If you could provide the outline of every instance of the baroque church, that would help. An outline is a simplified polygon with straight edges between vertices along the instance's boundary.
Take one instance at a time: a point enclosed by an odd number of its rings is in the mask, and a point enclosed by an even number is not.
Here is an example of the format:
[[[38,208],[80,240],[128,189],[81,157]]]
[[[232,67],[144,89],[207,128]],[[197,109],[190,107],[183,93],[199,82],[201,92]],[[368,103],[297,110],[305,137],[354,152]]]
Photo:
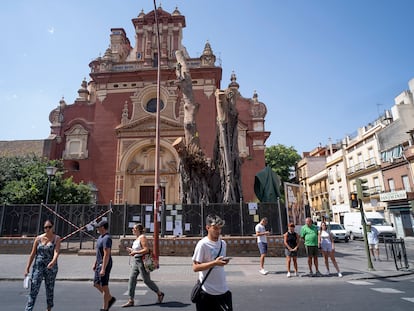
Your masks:
[[[110,45],[103,55],[90,62],[90,80],[82,82],[76,100],[70,105],[62,99],[57,108],[50,112],[51,132],[50,159],[63,159],[67,176],[73,176],[73,180],[90,184],[96,194],[96,204],[106,204],[111,201],[115,204],[142,204],[153,203],[154,196],[155,148],[156,131],[158,54],[160,54],[160,152],[159,173],[166,204],[180,203],[179,193],[180,177],[178,170],[180,158],[172,145],[177,138],[184,136],[183,121],[183,97],[177,84],[175,51],[180,49],[184,53],[191,75],[195,102],[200,106],[195,120],[198,127],[200,146],[207,158],[212,158],[216,129],[216,104],[215,91],[221,89],[222,68],[216,65],[216,57],[209,43],[205,44],[201,57],[190,57],[183,45],[183,30],[186,26],[186,19],[177,8],[171,14],[158,7],[157,12],[159,23],[160,51],[158,47],[154,11],[146,13],[142,11],[132,22],[135,32],[135,42],[131,43],[123,28],[112,28],[110,34]],[[242,201],[255,201],[254,186],[255,175],[265,167],[265,142],[271,133],[265,130],[266,106],[258,100],[256,91],[251,98],[244,98],[238,91],[239,85],[233,72],[226,88],[231,88],[237,95],[236,107],[238,114],[238,148],[241,161]]]

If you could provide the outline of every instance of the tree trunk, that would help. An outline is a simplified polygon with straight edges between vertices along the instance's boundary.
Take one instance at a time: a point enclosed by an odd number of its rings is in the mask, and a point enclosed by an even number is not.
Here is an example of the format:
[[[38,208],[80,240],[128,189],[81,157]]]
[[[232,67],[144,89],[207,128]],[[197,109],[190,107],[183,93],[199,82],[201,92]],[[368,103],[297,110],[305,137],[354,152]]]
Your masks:
[[[198,111],[198,104],[194,103],[191,77],[182,51],[176,51],[177,64],[176,71],[179,87],[183,95],[184,107],[184,127],[185,137],[176,139],[173,145],[180,157],[179,171],[180,175],[180,196],[182,204],[201,203],[237,203],[242,197],[240,162],[238,147],[238,113],[235,106],[236,100],[236,90],[216,91],[217,125],[216,143],[215,144],[213,166],[209,163],[200,147],[195,117]]]
[[[207,161],[203,152],[199,146],[199,140],[195,118],[198,111],[198,105],[194,101],[191,76],[186,64],[182,51],[176,51],[177,64],[176,73],[183,96],[184,106],[184,125],[185,139],[179,138],[172,145],[177,151],[180,157],[179,171],[180,173],[180,192],[181,202],[184,204],[199,203],[201,202],[210,203],[210,198],[209,180],[211,175],[211,169]]]
[[[231,203],[238,202],[242,197],[240,166],[240,161],[238,147],[238,113],[235,106],[236,100],[236,92],[230,88],[224,91],[216,91],[217,126],[218,130],[216,141],[216,146],[214,156],[214,161],[216,170],[220,176],[221,192],[212,192],[218,194],[217,201],[224,203]]]
[[[194,99],[192,87],[192,81],[190,73],[187,67],[185,59],[182,51],[178,50],[175,52],[177,60],[176,74],[179,81],[179,86],[183,94],[184,106],[184,120],[185,142],[186,145],[193,144],[199,145],[199,141],[196,122],[195,121],[195,117],[198,111],[198,104],[194,102]]]

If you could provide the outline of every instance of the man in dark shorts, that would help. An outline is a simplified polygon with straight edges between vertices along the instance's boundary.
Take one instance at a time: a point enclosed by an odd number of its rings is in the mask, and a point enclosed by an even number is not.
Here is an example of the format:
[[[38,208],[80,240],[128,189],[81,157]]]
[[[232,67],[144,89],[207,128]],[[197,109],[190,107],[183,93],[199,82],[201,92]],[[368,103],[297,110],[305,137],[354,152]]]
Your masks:
[[[94,286],[103,296],[103,305],[101,311],[107,311],[113,305],[116,300],[110,293],[108,285],[109,281],[110,273],[112,266],[111,250],[112,246],[112,241],[111,237],[108,232],[108,222],[105,220],[101,220],[96,226],[97,230],[100,235],[97,241],[96,250],[96,259],[92,269],[95,271],[94,278]]]
[[[314,225],[312,219],[309,217],[305,219],[306,225],[301,228],[300,237],[304,239],[304,243],[306,251],[308,258],[309,274],[313,277],[312,262],[312,258],[316,271],[316,275],[321,275],[318,268],[318,256],[319,252],[318,245],[318,229],[316,225]]]

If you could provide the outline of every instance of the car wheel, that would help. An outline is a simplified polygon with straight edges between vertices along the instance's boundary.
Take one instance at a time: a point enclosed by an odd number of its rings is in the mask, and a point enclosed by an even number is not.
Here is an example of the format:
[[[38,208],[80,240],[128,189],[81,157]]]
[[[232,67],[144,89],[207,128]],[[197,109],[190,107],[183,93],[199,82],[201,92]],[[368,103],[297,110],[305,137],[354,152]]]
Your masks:
[[[347,237],[345,240],[345,243],[348,243],[349,241],[349,239]]]

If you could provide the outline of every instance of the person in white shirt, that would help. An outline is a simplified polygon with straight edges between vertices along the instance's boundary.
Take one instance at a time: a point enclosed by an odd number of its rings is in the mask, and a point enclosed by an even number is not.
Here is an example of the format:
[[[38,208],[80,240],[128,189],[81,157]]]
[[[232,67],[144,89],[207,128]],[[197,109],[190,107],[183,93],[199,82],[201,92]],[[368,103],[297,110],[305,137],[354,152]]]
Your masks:
[[[206,218],[206,227],[208,234],[197,243],[192,259],[193,263],[192,267],[194,272],[199,272],[199,279],[201,283],[210,269],[212,269],[202,287],[201,299],[196,304],[196,310],[200,311],[223,310],[232,311],[232,294],[227,285],[224,266],[228,264],[230,258],[226,257],[226,242],[220,238],[221,230],[224,225],[224,220],[215,215],[208,215]]]
[[[378,231],[375,227],[371,226],[371,222],[367,222],[367,238],[370,251],[372,256],[375,262],[378,258],[378,261],[380,261],[379,252],[379,240],[378,235],[379,235]]]
[[[267,237],[270,233],[266,228],[267,222],[268,224],[268,219],[264,216],[259,223],[255,226],[255,230],[257,238],[257,242],[260,254],[260,268],[259,272],[264,275],[265,275],[269,272],[264,269],[265,256],[266,258],[268,247],[267,241]]]

